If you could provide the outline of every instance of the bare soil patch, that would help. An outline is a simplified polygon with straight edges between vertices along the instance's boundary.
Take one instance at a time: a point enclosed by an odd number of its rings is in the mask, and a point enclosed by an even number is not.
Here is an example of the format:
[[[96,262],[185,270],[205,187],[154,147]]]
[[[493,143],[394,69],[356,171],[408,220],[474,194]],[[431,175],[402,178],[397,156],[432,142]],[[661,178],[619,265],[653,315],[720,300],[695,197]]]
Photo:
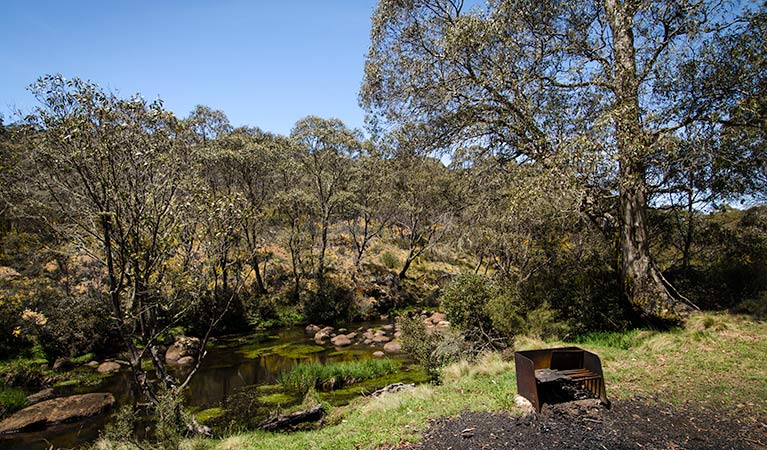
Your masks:
[[[609,410],[592,399],[544,406],[540,414],[523,417],[502,413],[480,412],[468,412],[458,417],[434,420],[424,434],[424,442],[411,448],[427,449],[506,449],[529,450],[568,449],[686,449],[690,450],[709,449],[750,449],[767,450],[767,424],[764,418],[740,417],[726,411],[717,411],[693,404],[672,406],[656,400],[615,401]],[[746,412],[740,409],[740,415]]]

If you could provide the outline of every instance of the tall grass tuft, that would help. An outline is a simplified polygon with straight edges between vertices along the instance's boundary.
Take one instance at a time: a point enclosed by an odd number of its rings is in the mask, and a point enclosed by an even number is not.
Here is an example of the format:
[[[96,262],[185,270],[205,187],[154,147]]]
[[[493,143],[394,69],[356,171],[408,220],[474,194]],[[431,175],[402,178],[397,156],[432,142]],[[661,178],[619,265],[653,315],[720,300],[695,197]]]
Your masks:
[[[321,364],[317,363],[301,364],[291,370],[281,374],[278,381],[285,389],[297,392],[305,393],[312,389],[325,390],[331,390],[360,381],[375,378],[394,373],[398,370],[398,365],[395,361],[388,359],[369,359],[347,363]]]
[[[26,393],[18,388],[10,387],[0,384],[0,419],[17,411],[25,407],[28,403]]]

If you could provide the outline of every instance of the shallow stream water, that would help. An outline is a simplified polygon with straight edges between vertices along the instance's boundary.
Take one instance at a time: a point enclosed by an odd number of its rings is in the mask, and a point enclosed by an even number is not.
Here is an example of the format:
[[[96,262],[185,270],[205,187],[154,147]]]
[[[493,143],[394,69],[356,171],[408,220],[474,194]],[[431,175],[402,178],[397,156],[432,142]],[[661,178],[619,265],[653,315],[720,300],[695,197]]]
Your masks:
[[[276,385],[279,374],[302,363],[315,362],[323,363],[351,361],[372,358],[375,351],[382,350],[382,346],[372,347],[360,344],[338,349],[330,344],[320,346],[300,327],[274,330],[245,336],[221,338],[211,343],[199,371],[195,375],[186,393],[186,404],[190,411],[199,411],[211,408],[226,408],[232,399],[243,394],[262,397],[265,405],[271,405],[275,408],[298,403],[302,398],[281,391]],[[0,436],[0,448],[11,450],[30,450],[54,448],[75,448],[94,441],[111,417],[112,413],[71,423],[54,425],[41,431]],[[356,397],[395,382],[419,382],[424,380],[424,374],[403,354],[387,354],[387,357],[401,361],[400,372],[377,380],[373,380],[333,392],[321,393],[322,399],[336,405],[344,404]],[[64,387],[56,389],[57,396],[62,396],[94,392],[111,392],[117,400],[117,405],[126,404],[132,400],[130,372],[123,370],[105,379],[97,386]],[[386,322],[366,322],[346,325],[349,332],[384,326]]]

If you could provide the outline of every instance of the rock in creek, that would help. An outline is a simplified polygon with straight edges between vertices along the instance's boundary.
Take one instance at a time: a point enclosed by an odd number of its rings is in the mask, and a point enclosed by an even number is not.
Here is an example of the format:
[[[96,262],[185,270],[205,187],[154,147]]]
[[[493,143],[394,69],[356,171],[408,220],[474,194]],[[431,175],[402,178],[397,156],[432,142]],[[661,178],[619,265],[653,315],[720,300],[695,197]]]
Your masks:
[[[392,341],[387,343],[383,347],[386,352],[396,353],[401,351],[401,346],[400,342],[396,341]]]
[[[200,343],[200,339],[193,337],[185,337],[181,336],[167,349],[165,356],[166,362],[172,364],[178,364],[181,359],[185,357],[189,357],[196,358]]]
[[[336,336],[331,339],[331,343],[335,346],[339,347],[343,347],[348,346],[352,344],[352,341],[345,335],[341,334]]]
[[[62,422],[67,422],[97,415],[109,409],[114,405],[115,399],[111,393],[93,393],[88,394],[57,398],[40,402],[18,411],[0,423],[0,434],[31,430]]]

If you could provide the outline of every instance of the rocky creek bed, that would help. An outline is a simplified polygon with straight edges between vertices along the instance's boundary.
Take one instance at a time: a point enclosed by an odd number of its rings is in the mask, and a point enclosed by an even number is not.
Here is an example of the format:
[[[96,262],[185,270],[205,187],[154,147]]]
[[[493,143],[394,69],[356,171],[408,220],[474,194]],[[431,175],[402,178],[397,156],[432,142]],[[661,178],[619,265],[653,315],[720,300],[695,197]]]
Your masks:
[[[276,409],[288,408],[303,401],[303,394],[286,391],[278,383],[279,374],[305,363],[340,363],[375,358],[389,358],[398,362],[400,368],[398,372],[319,394],[322,399],[334,405],[341,405],[362,394],[367,394],[395,382],[420,383],[428,378],[400,351],[396,326],[388,320],[354,324],[341,328],[313,326],[281,329],[252,335],[220,338],[210,344],[206,358],[187,392],[187,405],[200,421],[222,429],[234,425],[251,427]],[[0,434],[0,448],[33,450],[54,447],[73,447],[93,441],[109,418],[109,414],[96,414],[91,418],[78,419],[81,415],[61,420],[44,418],[36,419],[37,426],[34,432],[11,433],[13,422],[6,422],[5,434]],[[60,386],[48,393],[60,403],[67,403],[60,399],[74,395],[108,393],[115,397],[108,406],[118,406],[131,401],[130,378],[127,367],[110,361],[108,374],[98,384],[86,386]],[[168,361],[182,375],[195,355],[180,348],[189,345],[188,340],[178,339],[179,345],[169,346]],[[106,365],[91,363],[73,370],[106,371]],[[444,318],[437,314],[432,324],[435,328]],[[111,410],[106,407],[99,409],[98,413]]]

